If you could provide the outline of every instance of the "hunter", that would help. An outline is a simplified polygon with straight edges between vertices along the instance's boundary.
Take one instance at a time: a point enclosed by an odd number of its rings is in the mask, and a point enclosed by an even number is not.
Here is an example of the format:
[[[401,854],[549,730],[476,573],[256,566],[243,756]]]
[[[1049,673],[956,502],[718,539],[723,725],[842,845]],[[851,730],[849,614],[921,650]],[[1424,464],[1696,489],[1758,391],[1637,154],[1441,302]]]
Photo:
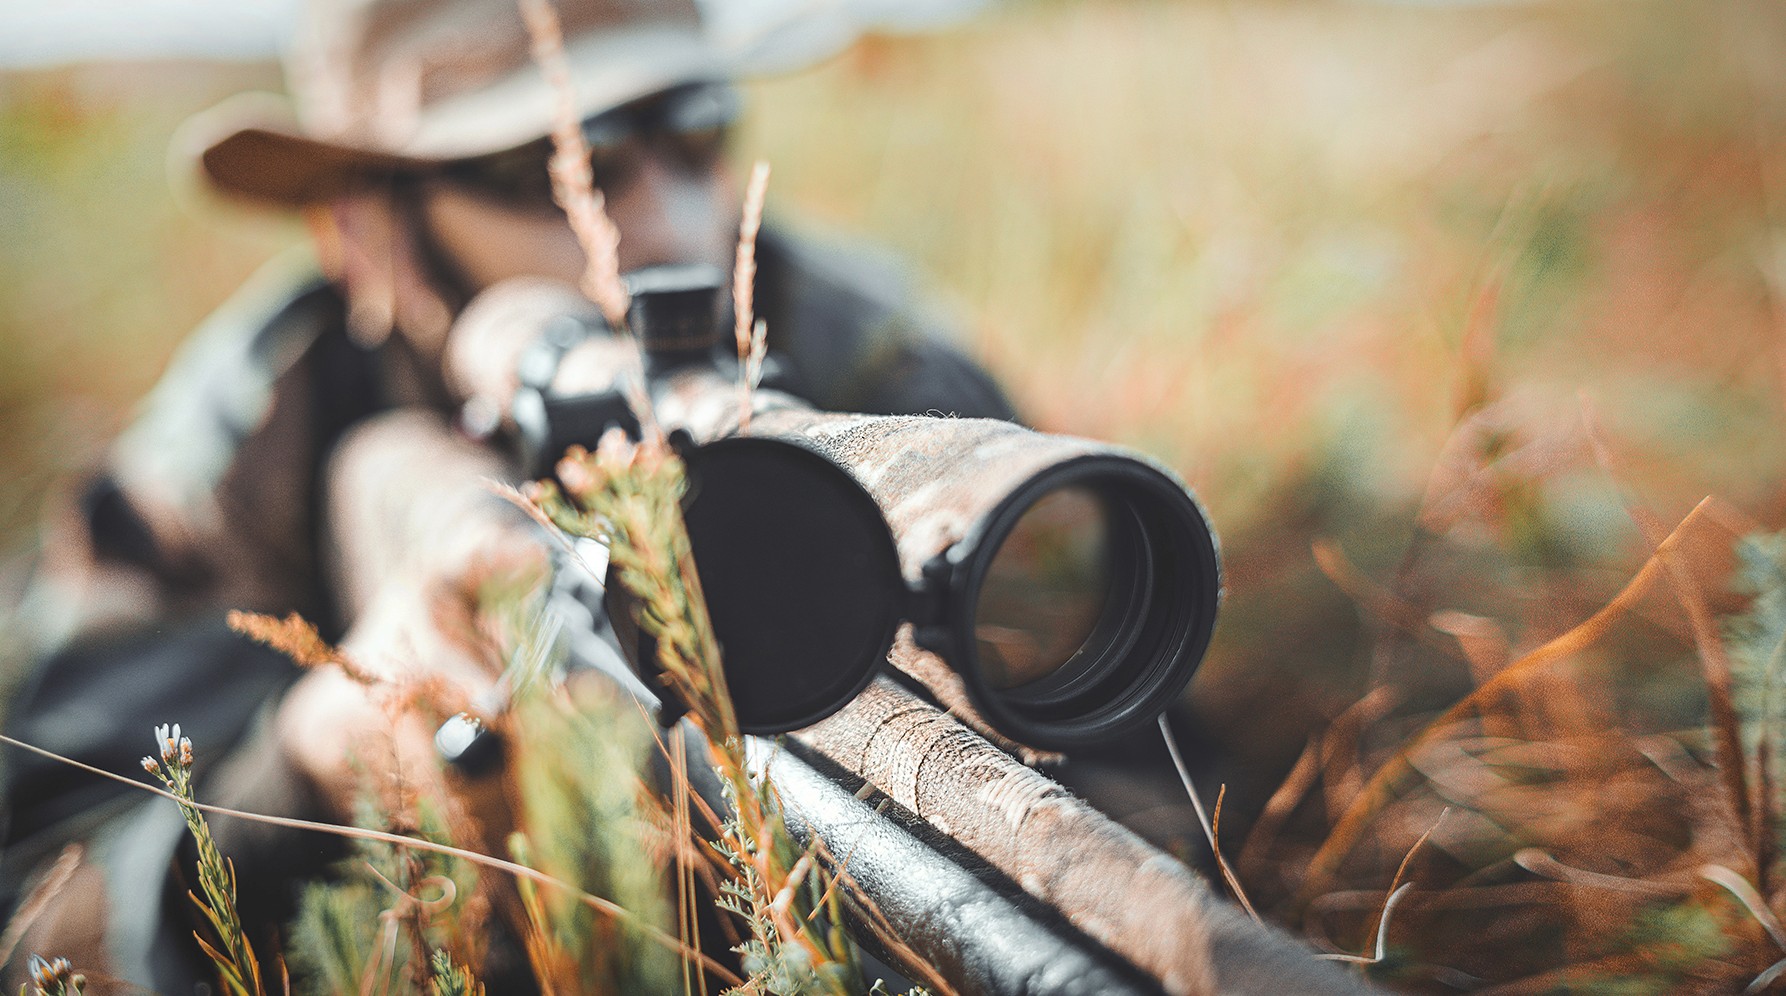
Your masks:
[[[204,174],[223,193],[303,213],[315,247],[303,259],[279,258],[192,336],[129,430],[53,521],[24,611],[30,645],[24,680],[5,712],[8,734],[114,772],[134,769],[156,724],[177,720],[203,741],[206,800],[263,813],[341,820],[351,816],[351,757],[382,756],[370,739],[391,736],[365,689],[330,669],[305,672],[225,625],[229,609],[300,615],[365,661],[431,661],[430,613],[412,596],[435,577],[349,577],[359,556],[332,547],[356,481],[330,458],[364,424],[399,415],[468,459],[495,459],[453,428],[462,402],[442,368],[456,319],[482,291],[518,277],[577,283],[585,261],[546,174],[556,95],[530,54],[529,36],[514,0],[316,0],[307,7],[287,65],[292,120],[258,102],[233,102],[192,125]],[[694,0],[558,0],[564,46],[597,186],[619,231],[620,268],[708,262],[730,273],[740,214],[740,186],[724,153],[741,102],[732,82],[766,57],[746,41],[717,35]],[[83,844],[77,866],[39,912],[8,969],[14,986],[30,951],[67,956],[80,967],[165,992],[187,992],[212,973],[192,939],[192,910],[176,867],[191,868],[191,843],[175,806],[16,751],[7,752],[0,909],[11,912],[71,842]],[[899,272],[860,251],[795,237],[771,222],[757,241],[756,306],[794,392],[826,410],[1013,418],[1006,395],[920,311]],[[241,909],[257,944],[291,914],[292,892],[266,883],[297,883],[322,872],[338,852],[327,839],[220,820],[212,825],[245,884]],[[452,553],[459,567],[479,552],[475,536]]]

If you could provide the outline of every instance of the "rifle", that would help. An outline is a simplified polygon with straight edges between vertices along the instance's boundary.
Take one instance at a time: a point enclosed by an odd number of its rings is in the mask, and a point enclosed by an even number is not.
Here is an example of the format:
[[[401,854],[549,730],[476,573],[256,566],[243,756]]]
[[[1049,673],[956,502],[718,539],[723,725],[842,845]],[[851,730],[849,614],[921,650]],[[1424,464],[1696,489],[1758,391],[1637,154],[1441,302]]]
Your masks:
[[[752,739],[752,758],[774,780],[795,837],[848,857],[849,898],[893,925],[906,950],[880,953],[928,962],[962,993],[1361,991],[1362,984],[1217,899],[1205,881],[1015,758],[1090,743],[1152,721],[1183,690],[1209,641],[1219,589],[1216,542],[1196,501],[1171,474],[1134,453],[991,421],[823,414],[768,386],[740,404],[735,371],[717,354],[720,274],[667,268],[632,276],[634,330],[645,360],[627,385],[629,354],[576,295],[533,287],[509,302],[480,299],[462,317],[448,368],[487,427],[503,412],[527,473],[547,475],[557,454],[614,428],[642,432],[632,399],[648,393],[658,420],[674,429],[692,481],[685,516],[743,730],[756,735],[793,733],[781,743]],[[563,565],[554,599],[582,666],[600,669],[657,706],[666,727],[680,714],[647,664],[653,657],[619,588]],[[450,761],[488,754],[473,731],[442,729]],[[1067,618],[1051,630],[1023,614]]]

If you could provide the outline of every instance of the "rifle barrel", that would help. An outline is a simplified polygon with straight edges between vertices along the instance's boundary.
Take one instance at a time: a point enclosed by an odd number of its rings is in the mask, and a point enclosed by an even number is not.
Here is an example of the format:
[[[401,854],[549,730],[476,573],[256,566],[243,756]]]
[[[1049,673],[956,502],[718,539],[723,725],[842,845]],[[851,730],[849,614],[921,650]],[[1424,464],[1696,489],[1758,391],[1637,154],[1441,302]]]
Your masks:
[[[801,846],[809,846],[815,834],[845,867],[853,900],[871,902],[874,913],[858,913],[858,921],[877,915],[892,926],[904,947],[932,967],[963,996],[1000,996],[1017,993],[1045,996],[1140,996],[1159,992],[1158,985],[1023,895],[1008,895],[951,858],[947,844],[873,808],[806,761],[797,743],[778,747],[759,739],[752,741],[753,761],[760,758],[783,802],[788,827]],[[906,970],[899,953],[878,942],[871,930],[856,929],[857,938],[890,963]]]
[[[1075,930],[1130,963],[1173,996],[1237,992],[1357,993],[1372,991],[1358,977],[1334,964],[1316,959],[1308,949],[1280,930],[1251,921],[1182,862],[1160,851],[1039,772],[1028,767],[889,679],[880,678],[840,713],[792,737],[828,761],[873,786],[898,805],[987,864],[1044,907],[1058,911]],[[850,833],[848,826],[822,827],[815,828],[835,855],[847,852],[831,836]],[[1079,992],[1073,988],[1019,988],[988,989],[993,992]],[[920,888],[892,879],[887,889]],[[895,919],[901,931],[923,923]]]

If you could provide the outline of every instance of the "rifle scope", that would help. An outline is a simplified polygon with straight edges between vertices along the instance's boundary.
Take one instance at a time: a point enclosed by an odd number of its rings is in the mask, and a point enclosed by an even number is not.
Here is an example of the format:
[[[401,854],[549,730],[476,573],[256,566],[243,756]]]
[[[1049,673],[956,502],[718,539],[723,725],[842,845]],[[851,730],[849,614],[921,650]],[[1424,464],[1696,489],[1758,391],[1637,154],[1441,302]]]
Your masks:
[[[723,309],[723,276],[709,267],[642,270],[628,277],[635,300],[629,321],[646,349],[646,372],[660,422],[686,432],[689,484],[684,515],[740,723],[745,733],[774,734],[807,726],[833,713],[861,691],[889,658],[934,687],[934,669],[919,666],[932,653],[948,665],[985,721],[1013,740],[1049,750],[1097,743],[1152,721],[1183,691],[1209,645],[1221,585],[1217,541],[1199,504],[1176,477],[1146,456],[1108,444],[1044,434],[998,420],[819,413],[765,379],[747,429],[739,431],[735,362],[717,343]],[[520,356],[521,377],[510,415],[534,470],[543,474],[570,443],[592,444],[610,424],[637,430],[615,386],[612,343],[583,304],[580,323],[557,322]],[[628,640],[628,610],[616,606],[615,625]]]

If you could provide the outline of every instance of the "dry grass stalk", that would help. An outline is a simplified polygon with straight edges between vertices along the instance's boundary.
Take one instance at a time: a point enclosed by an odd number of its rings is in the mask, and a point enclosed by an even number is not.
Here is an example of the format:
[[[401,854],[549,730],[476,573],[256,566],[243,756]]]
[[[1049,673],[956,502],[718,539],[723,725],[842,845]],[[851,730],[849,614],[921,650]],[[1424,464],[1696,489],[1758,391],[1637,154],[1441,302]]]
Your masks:
[[[582,132],[576,99],[564,50],[562,28],[552,0],[517,0],[531,39],[534,58],[556,93],[557,100],[551,137],[554,151],[548,165],[555,199],[564,211],[587,261],[581,289],[599,308],[615,333],[629,337],[627,316],[631,300],[621,277],[619,257],[620,232],[605,210],[605,199],[594,180],[590,152]],[[622,387],[647,439],[662,436],[645,386],[642,355],[635,350],[633,368]]]
[[[1375,941],[1372,953],[1364,955],[1355,955],[1343,953],[1331,953],[1315,955],[1318,959],[1347,962],[1362,965],[1373,965],[1382,962],[1386,956],[1387,936],[1393,910],[1407,892],[1413,888],[1413,883],[1407,883],[1391,890],[1386,896],[1375,933]]]
[[[315,628],[294,611],[282,619],[263,614],[233,610],[226,617],[227,625],[233,630],[284,654],[304,668],[337,667],[356,682],[369,687],[386,684],[386,680],[321,638]]]
[[[1249,916],[1257,923],[1264,922],[1241,885],[1237,876],[1220,849],[1219,836],[1223,806],[1226,795],[1226,784],[1218,788],[1218,796],[1211,814],[1210,839],[1213,854],[1224,880]]]
[[[1379,964],[1386,958],[1387,939],[1392,913],[1404,895],[1414,887],[1412,881],[1404,884],[1402,880],[1414,858],[1449,812],[1445,808],[1431,827],[1419,837],[1409,849],[1392,878],[1374,931],[1375,941],[1373,952],[1367,955],[1332,954],[1318,956],[1331,960],[1339,960],[1365,965]]]
[[[679,737],[671,743],[672,805],[675,838],[678,843],[674,853],[674,858],[679,934],[697,951],[700,947],[700,932],[695,906],[698,894],[688,850],[679,844],[697,838],[692,821],[690,800],[695,795],[687,780],[688,762],[685,741]],[[697,969],[691,978],[689,959],[682,963],[684,989],[686,993],[704,993],[706,989],[705,975]]]
[[[533,55],[558,97],[552,132],[554,152],[549,165],[555,199],[563,209],[588,259],[582,289],[599,306],[614,329],[625,328],[629,302],[627,292],[619,274],[618,253],[619,231],[605,212],[603,196],[594,183],[590,153],[582,131],[564,48],[562,29],[552,0],[518,0],[532,42]]]
[[[1770,832],[1762,816],[1772,805],[1756,791],[1770,781],[1764,754],[1759,757],[1754,779],[1756,786],[1751,789],[1748,756],[1742,744],[1742,725],[1734,700],[1732,667],[1700,586],[1672,550],[1663,552],[1664,531],[1654,514],[1627,497],[1626,510],[1657,557],[1662,559],[1677,599],[1686,609],[1704,680],[1724,790],[1738,822],[1748,830],[1757,879],[1766,890],[1774,850]],[[1612,445],[1587,397],[1582,397],[1582,419],[1599,465],[1617,481]],[[1709,495],[1701,504],[1711,503]]]
[[[1731,667],[1703,593],[1689,572],[1657,543],[1657,555],[1664,558],[1671,585],[1687,611],[1705,682],[1723,785],[1738,822],[1748,831],[1757,877],[1765,883],[1769,871],[1771,845],[1757,814],[1762,809],[1749,786],[1747,754],[1742,745],[1741,721],[1734,703]],[[1645,537],[1660,537],[1660,529],[1652,516],[1643,515]]]
[[[1224,881],[1231,893],[1255,922],[1263,922],[1247,895],[1234,871],[1222,852],[1219,841],[1219,832],[1221,809],[1226,789],[1225,785],[1220,788],[1213,816],[1207,813],[1170,728],[1168,717],[1162,713],[1158,720],[1159,728],[1171,759],[1211,848],[1211,852]]]
[[[734,332],[739,361],[739,393],[740,431],[747,431],[752,411],[752,394],[759,380],[766,346],[766,327],[754,316],[754,291],[756,272],[755,250],[763,215],[770,169],[767,162],[757,161],[747,184],[743,205],[732,286],[735,322]]]

